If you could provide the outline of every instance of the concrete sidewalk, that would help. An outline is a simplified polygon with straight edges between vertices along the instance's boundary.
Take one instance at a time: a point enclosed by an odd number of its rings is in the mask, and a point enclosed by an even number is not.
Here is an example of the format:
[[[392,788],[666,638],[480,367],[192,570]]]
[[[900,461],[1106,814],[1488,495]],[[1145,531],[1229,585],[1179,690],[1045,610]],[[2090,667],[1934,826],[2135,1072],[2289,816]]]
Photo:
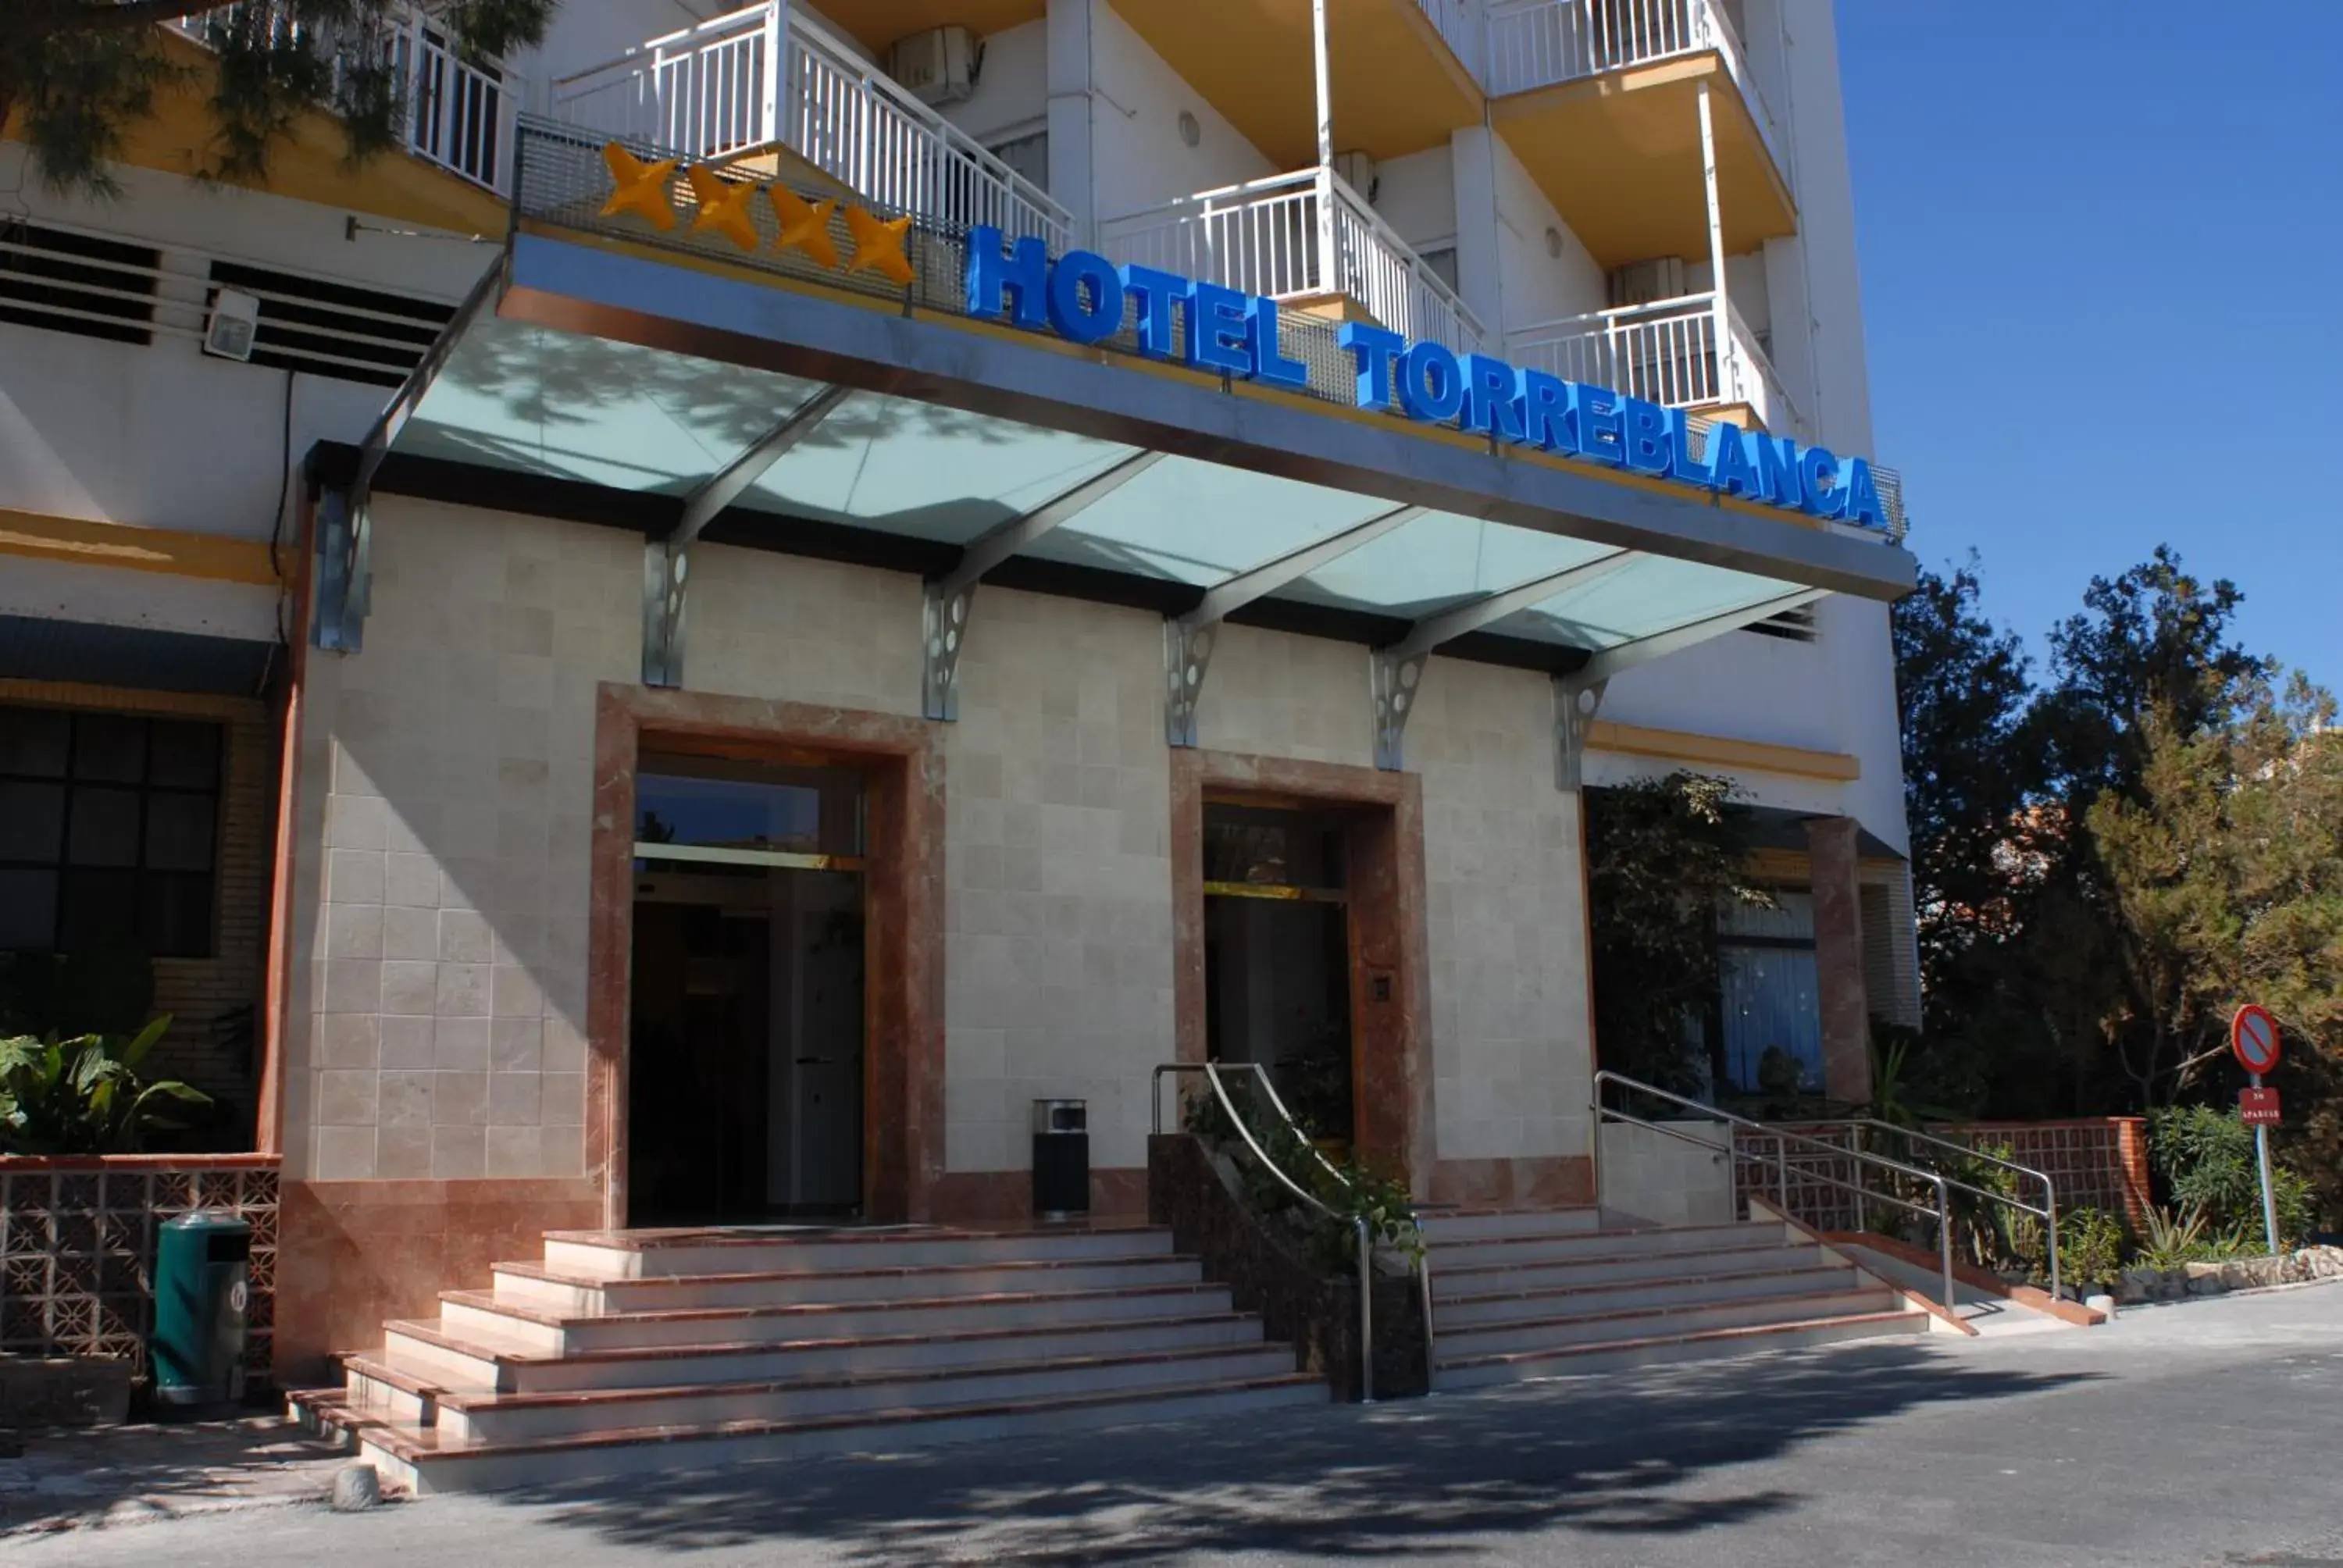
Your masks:
[[[329,1494],[333,1473],[348,1457],[277,1415],[238,1420],[89,1430],[37,1431],[16,1434],[22,1452],[0,1459],[0,1540],[26,1533],[182,1518],[225,1511],[317,1501]]]

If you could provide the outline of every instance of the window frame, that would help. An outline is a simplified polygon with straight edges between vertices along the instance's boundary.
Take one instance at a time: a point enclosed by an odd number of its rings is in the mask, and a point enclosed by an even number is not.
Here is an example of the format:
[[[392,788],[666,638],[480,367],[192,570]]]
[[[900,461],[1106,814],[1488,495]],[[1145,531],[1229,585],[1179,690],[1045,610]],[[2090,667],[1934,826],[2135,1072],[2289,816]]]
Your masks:
[[[230,728],[216,718],[124,709],[81,708],[12,701],[0,704],[0,714],[57,714],[65,719],[63,771],[55,775],[30,774],[0,765],[0,783],[56,788],[62,795],[54,857],[45,860],[0,856],[0,871],[48,872],[54,879],[45,945],[0,949],[7,953],[67,956],[75,950],[65,942],[70,882],[75,870],[126,870],[131,878],[131,935],[153,958],[202,960],[218,957],[220,891]],[[137,798],[137,827],[130,861],[126,867],[77,866],[72,856],[76,795],[94,790],[133,791]],[[149,866],[153,799],[158,796],[210,800],[208,865],[198,871]],[[187,949],[166,949],[146,927],[150,878],[201,879],[206,885],[201,940]],[[80,776],[80,726],[85,719],[122,720],[136,724],[140,730],[139,776],[136,781]],[[155,782],[155,741],[157,724],[202,727],[216,737],[209,782],[204,786]]]

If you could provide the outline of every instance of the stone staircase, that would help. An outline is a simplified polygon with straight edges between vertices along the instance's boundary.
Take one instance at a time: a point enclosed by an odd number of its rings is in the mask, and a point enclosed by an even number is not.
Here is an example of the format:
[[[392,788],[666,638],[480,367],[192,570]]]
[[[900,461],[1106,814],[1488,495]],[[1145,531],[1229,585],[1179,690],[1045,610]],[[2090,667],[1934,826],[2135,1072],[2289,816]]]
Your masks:
[[[1436,1388],[1443,1392],[1495,1382],[1614,1370],[1624,1366],[1818,1344],[1841,1340],[1926,1332],[1932,1319],[1888,1284],[1834,1258],[1777,1221],[1704,1226],[1620,1228],[1592,1208],[1542,1211],[1433,1211],[1424,1219],[1434,1302]]]
[[[1292,1347],[1266,1341],[1259,1316],[1234,1312],[1228,1289],[1204,1282],[1197,1259],[1175,1254],[1167,1231],[1103,1227],[984,1233],[909,1227],[885,1230],[764,1229],[548,1233],[541,1261],[496,1263],[491,1290],[444,1292],[436,1320],[389,1322],[380,1349],[345,1357],[342,1390],[296,1396],[296,1409],[311,1426],[348,1432],[366,1459],[416,1492],[497,1488],[1196,1416],[1327,1401],[1324,1380],[1297,1373]]]

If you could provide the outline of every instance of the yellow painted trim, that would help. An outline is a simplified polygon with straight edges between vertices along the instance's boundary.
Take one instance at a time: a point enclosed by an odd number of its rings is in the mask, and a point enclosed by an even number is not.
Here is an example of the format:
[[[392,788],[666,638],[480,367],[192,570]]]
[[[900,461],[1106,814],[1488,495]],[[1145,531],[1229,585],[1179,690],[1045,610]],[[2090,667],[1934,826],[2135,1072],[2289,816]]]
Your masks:
[[[1593,724],[1587,743],[1593,750],[1841,782],[1853,782],[1861,777],[1860,759],[1854,755],[1725,737],[1644,727],[1598,719]]]
[[[266,544],[250,540],[0,508],[0,553],[220,581],[274,586],[278,582]]]

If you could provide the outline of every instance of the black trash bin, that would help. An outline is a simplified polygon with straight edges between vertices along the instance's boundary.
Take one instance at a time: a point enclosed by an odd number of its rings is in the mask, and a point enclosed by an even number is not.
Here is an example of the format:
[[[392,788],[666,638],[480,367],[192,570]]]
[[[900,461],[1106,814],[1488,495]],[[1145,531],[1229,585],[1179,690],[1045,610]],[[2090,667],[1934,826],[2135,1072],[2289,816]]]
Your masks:
[[[198,1210],[167,1221],[159,1230],[155,1279],[156,1304],[151,1354],[155,1396],[158,1403],[184,1414],[239,1404],[244,1394],[250,1234],[249,1223],[228,1210]]]
[[[1090,1211],[1090,1158],[1085,1101],[1066,1099],[1045,1099],[1033,1101],[1032,1174],[1035,1215],[1043,1220],[1067,1220]]]

